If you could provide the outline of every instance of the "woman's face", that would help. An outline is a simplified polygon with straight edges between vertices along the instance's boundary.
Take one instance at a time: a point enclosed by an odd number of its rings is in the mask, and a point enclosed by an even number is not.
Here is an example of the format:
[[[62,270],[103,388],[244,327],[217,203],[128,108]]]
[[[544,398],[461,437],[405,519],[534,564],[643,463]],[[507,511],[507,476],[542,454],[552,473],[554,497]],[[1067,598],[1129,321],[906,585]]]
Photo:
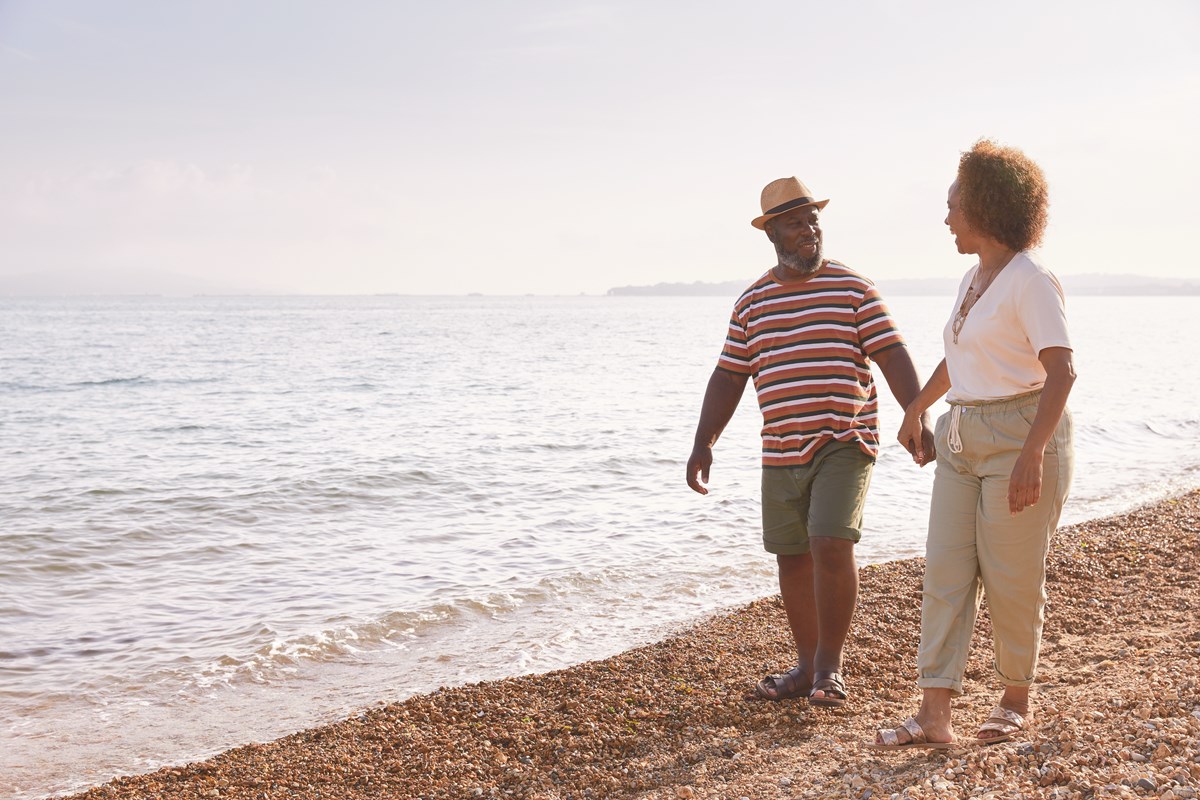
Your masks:
[[[955,241],[959,254],[977,254],[979,250],[979,235],[973,231],[959,203],[959,193],[957,180],[951,186],[948,193],[948,213],[945,219],[945,223],[950,229],[951,234],[955,236]]]

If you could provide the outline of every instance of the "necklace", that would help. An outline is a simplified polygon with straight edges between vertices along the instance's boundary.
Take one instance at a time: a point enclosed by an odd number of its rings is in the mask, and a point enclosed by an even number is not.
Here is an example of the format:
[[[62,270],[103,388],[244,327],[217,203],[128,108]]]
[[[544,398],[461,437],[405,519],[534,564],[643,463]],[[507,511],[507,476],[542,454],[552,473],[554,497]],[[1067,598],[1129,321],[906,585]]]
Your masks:
[[[981,281],[979,290],[975,288],[975,282],[981,280],[980,276],[981,266],[979,266],[952,323],[953,344],[958,344],[960,334],[970,311],[994,280],[1001,270],[994,271],[987,277],[986,282]]]

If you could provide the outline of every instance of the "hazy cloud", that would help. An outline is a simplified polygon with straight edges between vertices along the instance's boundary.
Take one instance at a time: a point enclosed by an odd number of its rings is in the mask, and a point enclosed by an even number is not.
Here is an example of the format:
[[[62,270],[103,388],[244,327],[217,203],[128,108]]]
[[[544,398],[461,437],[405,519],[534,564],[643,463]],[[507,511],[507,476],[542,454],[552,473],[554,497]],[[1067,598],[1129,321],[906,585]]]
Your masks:
[[[568,31],[589,29],[605,25],[615,17],[614,10],[611,6],[595,4],[590,4],[556,10],[529,17],[517,26],[517,32],[524,34],[553,34]]]

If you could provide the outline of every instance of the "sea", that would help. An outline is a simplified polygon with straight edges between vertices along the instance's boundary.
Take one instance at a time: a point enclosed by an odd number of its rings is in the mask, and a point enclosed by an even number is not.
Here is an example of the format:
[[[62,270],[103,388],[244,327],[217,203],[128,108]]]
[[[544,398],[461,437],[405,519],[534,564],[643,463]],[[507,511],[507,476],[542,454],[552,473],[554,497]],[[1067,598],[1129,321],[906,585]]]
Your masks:
[[[715,449],[708,497],[688,490],[684,473],[704,389],[724,337],[733,297],[302,297],[0,297],[0,798],[39,798],[266,740],[442,687],[561,668],[654,641],[710,615],[777,591],[773,559],[761,550],[758,499],[760,417],[750,391]],[[1079,296],[1068,301],[1079,378],[1070,400],[1077,431],[1077,469],[1063,523],[1105,516],[1200,486],[1200,373],[1187,355],[1200,341],[1200,297]],[[884,436],[858,553],[861,564],[922,555],[933,467],[919,470],[894,440],[901,413],[879,375]],[[936,366],[952,298],[897,296],[889,301],[923,378]]]

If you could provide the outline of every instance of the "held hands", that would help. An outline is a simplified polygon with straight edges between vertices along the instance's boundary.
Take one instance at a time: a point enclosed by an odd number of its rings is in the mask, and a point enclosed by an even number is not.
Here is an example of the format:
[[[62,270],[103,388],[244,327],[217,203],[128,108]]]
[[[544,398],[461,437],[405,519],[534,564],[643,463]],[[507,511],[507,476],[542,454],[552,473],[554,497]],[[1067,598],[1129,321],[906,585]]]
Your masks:
[[[1010,477],[1008,496],[1010,514],[1014,516],[1026,508],[1035,505],[1040,498],[1043,472],[1043,455],[1042,451],[1030,452],[1023,450],[1017,459]]]
[[[911,406],[906,412],[898,436],[898,440],[910,454],[917,465],[923,467],[936,459],[936,452],[933,433],[930,424],[930,419],[927,412],[916,413]]]
[[[703,495],[708,494],[708,490],[703,484],[708,484],[710,469],[713,459],[712,448],[708,446],[696,445],[693,450],[688,460],[686,477],[688,486],[693,490]]]

